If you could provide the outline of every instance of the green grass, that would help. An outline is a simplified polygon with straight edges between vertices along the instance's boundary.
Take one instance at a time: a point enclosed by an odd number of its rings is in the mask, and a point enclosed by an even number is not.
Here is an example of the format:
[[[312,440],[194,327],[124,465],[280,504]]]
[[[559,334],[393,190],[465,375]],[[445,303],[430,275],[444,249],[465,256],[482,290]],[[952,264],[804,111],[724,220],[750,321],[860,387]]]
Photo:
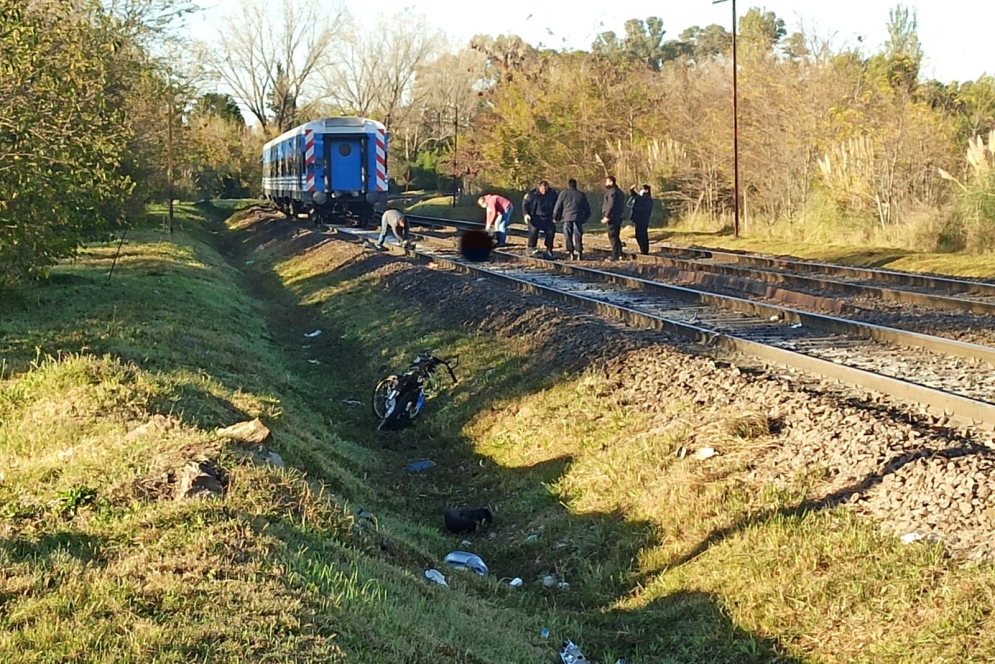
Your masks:
[[[594,661],[667,662],[968,662],[995,658],[991,612],[995,588],[990,566],[956,567],[933,545],[904,546],[843,510],[802,511],[807,478],[782,492],[755,486],[744,475],[756,447],[772,444],[763,427],[695,403],[673,403],[655,416],[614,403],[602,373],[558,374],[523,340],[485,335],[437,318],[409,297],[385,292],[371,261],[344,259],[327,247],[264,240],[265,224],[238,215],[223,226],[224,209],[184,205],[175,243],[158,227],[130,234],[112,278],[106,276],[116,245],[92,247],[73,264],[59,267],[49,283],[25,286],[0,305],[0,455],[0,566],[0,661],[148,661],[551,662],[561,639],[573,638]],[[367,404],[375,380],[425,348],[461,356],[461,383],[430,403],[417,425],[399,434],[376,434]],[[444,508],[495,505],[499,521],[470,545],[492,568],[487,579],[448,570],[440,560],[463,539],[441,532]],[[226,471],[224,500],[195,502],[173,499],[161,476],[192,458],[210,458]],[[287,471],[252,463],[240,449],[214,436],[215,428],[258,415],[270,426]],[[696,445],[713,444],[724,452],[703,465],[672,454],[694,434]],[[125,437],[156,413],[175,417],[175,427]],[[420,576],[430,565],[444,572],[452,588],[434,587]],[[427,456],[439,465],[422,473],[405,472],[404,465]],[[539,580],[551,573],[570,587],[544,589]],[[353,517],[361,506],[377,515],[373,522]],[[524,578],[524,589],[507,587],[513,576]]]

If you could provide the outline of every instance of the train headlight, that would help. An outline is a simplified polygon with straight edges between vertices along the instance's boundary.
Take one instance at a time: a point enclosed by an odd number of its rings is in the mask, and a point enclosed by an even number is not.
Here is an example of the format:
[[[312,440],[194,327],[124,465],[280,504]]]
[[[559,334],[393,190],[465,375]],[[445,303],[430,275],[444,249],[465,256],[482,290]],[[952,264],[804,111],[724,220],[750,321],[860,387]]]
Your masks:
[[[318,205],[323,205],[327,200],[327,195],[323,192],[315,192],[313,195],[313,202]]]

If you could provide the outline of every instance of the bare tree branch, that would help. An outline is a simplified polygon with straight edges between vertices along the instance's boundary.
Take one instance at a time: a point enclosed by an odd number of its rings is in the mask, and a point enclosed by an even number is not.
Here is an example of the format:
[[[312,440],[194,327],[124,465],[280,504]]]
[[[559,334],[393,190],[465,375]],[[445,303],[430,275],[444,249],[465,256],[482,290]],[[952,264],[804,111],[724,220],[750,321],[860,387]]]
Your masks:
[[[312,78],[315,73],[332,62],[332,46],[341,33],[347,12],[342,4],[316,3],[299,0],[283,0],[272,8],[268,0],[242,0],[239,12],[228,15],[223,21],[219,35],[219,51],[215,69],[236,98],[246,106],[264,129],[275,121],[279,130],[285,129],[284,123],[289,120],[279,110],[274,118],[268,112],[272,105],[279,109],[296,108],[300,100],[313,94]],[[279,98],[274,105],[272,98],[277,87]]]
[[[431,29],[427,17],[407,9],[391,17],[380,16],[376,29],[368,31],[353,29],[346,43],[346,52],[340,63],[325,70],[326,95],[342,109],[365,116],[377,115],[383,119],[388,128],[399,119],[399,114],[411,105],[411,94],[417,70],[432,58],[441,42],[440,35]]]

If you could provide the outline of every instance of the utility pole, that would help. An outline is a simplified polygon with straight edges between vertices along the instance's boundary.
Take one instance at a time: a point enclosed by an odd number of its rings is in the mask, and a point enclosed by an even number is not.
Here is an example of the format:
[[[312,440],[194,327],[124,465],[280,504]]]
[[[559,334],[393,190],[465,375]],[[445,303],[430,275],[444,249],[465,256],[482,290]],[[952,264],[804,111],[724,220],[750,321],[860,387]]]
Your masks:
[[[739,238],[740,226],[739,168],[738,163],[739,150],[738,145],[738,91],[737,42],[736,38],[737,26],[736,0],[731,0],[732,14],[733,95],[734,136],[734,237]],[[728,0],[713,0],[714,5]]]
[[[170,89],[168,111],[167,134],[167,177],[168,209],[170,240],[173,241],[174,225],[174,209],[173,202],[174,198],[173,185],[173,126],[174,94],[172,89]]]
[[[453,157],[453,182],[452,203],[452,207],[455,208],[457,203],[457,192],[458,188],[457,179],[458,178],[457,163],[458,133],[458,106],[454,104],[454,134]]]

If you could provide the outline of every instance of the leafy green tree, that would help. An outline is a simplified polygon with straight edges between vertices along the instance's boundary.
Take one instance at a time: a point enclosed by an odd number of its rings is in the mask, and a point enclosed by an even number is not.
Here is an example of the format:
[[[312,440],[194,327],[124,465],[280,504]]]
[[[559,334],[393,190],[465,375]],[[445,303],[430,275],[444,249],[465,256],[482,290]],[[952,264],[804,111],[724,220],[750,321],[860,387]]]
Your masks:
[[[754,7],[748,10],[746,14],[740,17],[738,23],[739,38],[747,48],[751,48],[762,54],[770,53],[786,35],[785,22],[770,11],[763,11]]]
[[[211,92],[202,95],[196,102],[193,109],[194,114],[217,117],[231,124],[239,126],[245,126],[245,122],[237,102],[230,95]]]
[[[703,61],[707,59],[725,55],[731,52],[732,36],[730,32],[720,25],[713,24],[702,28],[696,26],[686,29],[679,37],[680,42],[687,44],[694,59],[698,61]]]
[[[118,44],[105,38],[88,17],[79,13],[75,4],[67,0],[41,4],[20,0],[0,0],[0,205],[0,283],[9,283],[42,270],[61,258],[72,255],[82,241],[108,231],[110,220],[131,192],[134,183],[118,169],[129,139],[118,97],[107,89],[114,80],[113,57]]]
[[[599,34],[592,47],[593,52],[617,63],[628,62],[644,64],[653,71],[660,71],[663,64],[673,52],[665,47],[663,39],[665,32],[662,19],[655,17],[650,17],[645,20],[635,19],[628,20],[625,25],[625,34],[622,38],[610,31]]]

